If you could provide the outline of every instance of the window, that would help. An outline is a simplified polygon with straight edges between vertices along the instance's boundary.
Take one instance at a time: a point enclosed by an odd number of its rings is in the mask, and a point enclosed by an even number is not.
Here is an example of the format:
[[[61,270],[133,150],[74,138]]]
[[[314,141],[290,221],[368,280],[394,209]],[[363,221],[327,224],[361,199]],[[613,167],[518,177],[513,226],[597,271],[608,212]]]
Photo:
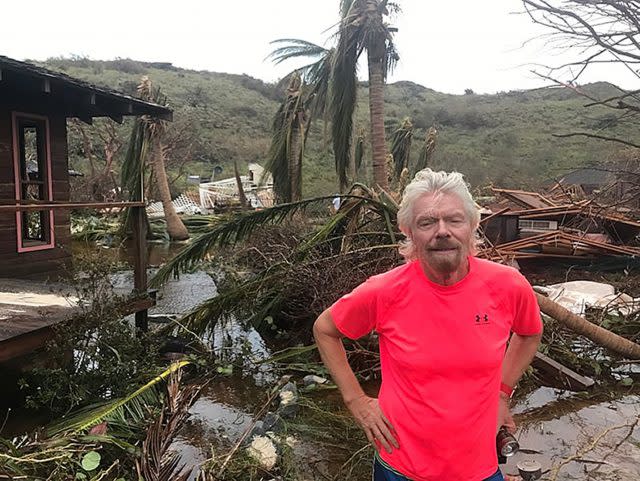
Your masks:
[[[14,113],[12,120],[16,202],[25,203],[45,203],[53,201],[48,120],[44,117]],[[52,248],[54,244],[54,222],[52,210],[29,210],[16,212],[17,238],[17,244],[18,252],[24,252]]]
[[[558,229],[558,225],[557,221],[539,220],[535,220],[519,219],[519,228],[524,231],[539,232],[554,231]]]

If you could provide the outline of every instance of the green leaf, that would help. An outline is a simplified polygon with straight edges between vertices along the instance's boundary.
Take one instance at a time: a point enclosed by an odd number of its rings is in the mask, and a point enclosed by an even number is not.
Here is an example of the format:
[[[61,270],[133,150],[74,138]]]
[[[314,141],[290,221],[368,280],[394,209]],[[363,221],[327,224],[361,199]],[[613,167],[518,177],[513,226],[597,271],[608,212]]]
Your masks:
[[[99,453],[95,451],[90,451],[83,456],[82,463],[82,468],[86,471],[92,471],[98,468],[99,464],[100,466],[101,457]]]
[[[233,367],[231,364],[224,366],[219,366],[216,368],[216,372],[223,375],[228,376],[232,374],[233,372]]]
[[[75,480],[81,480],[79,481],[85,480],[87,479],[87,475],[81,472],[77,472],[75,476]]]

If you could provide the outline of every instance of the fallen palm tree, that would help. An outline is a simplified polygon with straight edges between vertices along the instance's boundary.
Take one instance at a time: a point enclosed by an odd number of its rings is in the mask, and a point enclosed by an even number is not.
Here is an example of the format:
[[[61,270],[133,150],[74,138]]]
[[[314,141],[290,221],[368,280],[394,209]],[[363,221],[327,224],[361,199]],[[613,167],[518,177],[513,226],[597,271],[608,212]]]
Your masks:
[[[584,336],[599,345],[629,359],[640,359],[640,345],[633,342],[583,318],[573,313],[559,304],[548,298],[536,292],[538,303],[542,312],[556,320],[576,333]]]

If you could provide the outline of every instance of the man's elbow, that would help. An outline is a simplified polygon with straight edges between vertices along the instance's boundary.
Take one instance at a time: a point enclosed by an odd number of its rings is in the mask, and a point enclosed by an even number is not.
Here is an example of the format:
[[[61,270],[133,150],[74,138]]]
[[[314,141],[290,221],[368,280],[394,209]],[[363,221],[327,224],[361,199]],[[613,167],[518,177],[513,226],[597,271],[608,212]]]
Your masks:
[[[314,339],[317,343],[318,339],[318,338],[321,334],[321,327],[319,323],[320,319],[320,317],[318,317],[315,321],[312,328],[312,331]]]
[[[337,338],[341,338],[341,334],[336,328],[330,313],[328,310],[325,310],[316,320],[313,325],[313,335],[316,342],[320,339],[330,337]]]

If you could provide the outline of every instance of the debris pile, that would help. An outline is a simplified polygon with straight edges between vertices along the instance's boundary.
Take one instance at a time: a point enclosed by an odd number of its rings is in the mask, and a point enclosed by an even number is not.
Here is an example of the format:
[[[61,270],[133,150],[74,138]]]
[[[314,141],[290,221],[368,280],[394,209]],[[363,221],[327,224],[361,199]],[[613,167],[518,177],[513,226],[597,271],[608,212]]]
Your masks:
[[[577,259],[592,260],[604,257],[640,257],[638,238],[640,234],[640,212],[628,206],[628,202],[600,198],[600,191],[592,191],[588,196],[580,185],[568,186],[558,184],[544,193],[493,188],[495,201],[484,207],[481,223],[485,241],[479,255],[492,260],[510,263],[522,259]]]

